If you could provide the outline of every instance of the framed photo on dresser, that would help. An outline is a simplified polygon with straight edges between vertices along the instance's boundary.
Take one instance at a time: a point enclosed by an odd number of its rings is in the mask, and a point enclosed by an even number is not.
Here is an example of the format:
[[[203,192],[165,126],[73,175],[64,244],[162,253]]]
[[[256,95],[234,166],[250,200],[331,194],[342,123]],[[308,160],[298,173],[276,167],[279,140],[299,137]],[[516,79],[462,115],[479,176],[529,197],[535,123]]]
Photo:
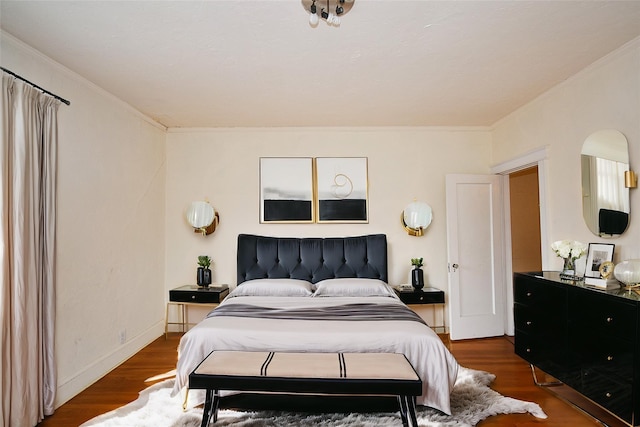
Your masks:
[[[593,243],[589,243],[585,272],[585,277],[601,278],[600,267],[604,262],[612,262],[615,245],[613,244]]]

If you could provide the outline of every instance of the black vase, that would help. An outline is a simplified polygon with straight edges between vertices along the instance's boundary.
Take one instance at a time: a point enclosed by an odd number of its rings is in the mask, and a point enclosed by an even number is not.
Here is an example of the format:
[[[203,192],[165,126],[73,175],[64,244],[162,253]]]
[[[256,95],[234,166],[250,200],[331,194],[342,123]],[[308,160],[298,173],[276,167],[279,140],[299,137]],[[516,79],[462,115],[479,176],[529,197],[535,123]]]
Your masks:
[[[197,282],[198,286],[207,287],[211,284],[211,272],[210,268],[198,267],[197,272]]]
[[[424,286],[424,281],[423,270],[420,270],[422,269],[415,267],[412,271],[412,286],[417,290],[422,289]]]

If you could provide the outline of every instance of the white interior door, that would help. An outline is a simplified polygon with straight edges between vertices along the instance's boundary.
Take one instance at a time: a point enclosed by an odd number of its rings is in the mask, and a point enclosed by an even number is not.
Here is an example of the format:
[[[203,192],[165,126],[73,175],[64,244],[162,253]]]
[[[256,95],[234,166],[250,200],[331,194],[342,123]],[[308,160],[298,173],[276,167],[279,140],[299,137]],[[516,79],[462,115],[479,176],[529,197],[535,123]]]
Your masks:
[[[448,244],[450,336],[452,340],[503,335],[505,330],[504,307],[505,294],[504,273],[504,251],[502,185],[502,177],[495,175],[456,175],[446,175],[447,238]]]

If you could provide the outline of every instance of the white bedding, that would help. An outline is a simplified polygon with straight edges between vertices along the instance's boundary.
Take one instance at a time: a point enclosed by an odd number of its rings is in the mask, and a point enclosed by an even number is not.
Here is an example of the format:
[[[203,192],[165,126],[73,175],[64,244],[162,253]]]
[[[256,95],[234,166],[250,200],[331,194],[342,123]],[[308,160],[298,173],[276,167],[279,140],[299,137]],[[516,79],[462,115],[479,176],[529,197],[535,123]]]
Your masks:
[[[264,351],[352,352],[385,352],[404,353],[423,381],[423,394],[417,398],[417,404],[432,407],[450,415],[450,394],[458,372],[458,363],[439,338],[428,326],[415,321],[379,320],[375,321],[309,320],[263,319],[236,317],[212,317],[204,320],[186,333],[180,340],[176,379],[173,396],[188,384],[188,376],[212,350]],[[386,296],[350,297],[270,296],[238,296],[225,299],[220,306],[232,304],[249,304],[267,307],[286,307],[290,308],[325,307],[360,302],[404,305],[398,298]]]

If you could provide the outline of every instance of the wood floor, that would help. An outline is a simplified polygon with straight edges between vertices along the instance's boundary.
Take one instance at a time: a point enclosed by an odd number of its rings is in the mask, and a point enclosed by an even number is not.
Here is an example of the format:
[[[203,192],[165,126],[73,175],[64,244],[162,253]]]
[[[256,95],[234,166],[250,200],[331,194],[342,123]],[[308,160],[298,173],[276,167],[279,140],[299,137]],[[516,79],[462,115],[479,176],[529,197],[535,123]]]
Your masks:
[[[513,345],[509,337],[503,337],[449,342],[445,336],[441,336],[462,366],[487,371],[497,375],[492,388],[506,396],[538,403],[549,417],[545,420],[540,420],[529,414],[498,415],[481,422],[480,427],[498,426],[533,427],[598,426],[599,424],[548,390],[534,385],[529,365],[514,354]],[[157,381],[170,377],[175,366],[177,355],[177,347],[181,334],[173,332],[166,341],[163,335],[109,374],[56,410],[55,414],[47,418],[37,426],[46,427],[65,427],[77,426],[98,415],[109,411],[136,399],[139,392]],[[556,389],[556,393],[561,393],[573,399],[577,399],[569,389]],[[617,427],[625,425],[609,418],[606,425]],[[603,418],[607,414],[598,414]],[[583,406],[589,402],[582,402]]]

